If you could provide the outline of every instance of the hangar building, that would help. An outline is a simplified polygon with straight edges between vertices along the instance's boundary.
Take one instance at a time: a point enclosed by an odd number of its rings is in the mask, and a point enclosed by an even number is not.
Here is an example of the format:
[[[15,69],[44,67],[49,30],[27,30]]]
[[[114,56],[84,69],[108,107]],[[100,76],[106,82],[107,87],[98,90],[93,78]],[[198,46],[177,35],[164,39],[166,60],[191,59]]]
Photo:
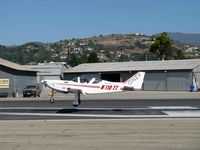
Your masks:
[[[35,71],[26,67],[22,66],[17,64],[0,58],[0,96],[14,96],[17,92],[21,97],[23,89],[27,86],[26,85],[34,84],[35,85],[37,83],[36,76],[37,71]]]
[[[59,80],[63,78],[63,72],[65,72],[69,67],[70,69],[70,66],[63,62],[53,62],[49,63],[40,63],[37,65],[25,65],[25,67],[27,67],[33,70],[37,71],[37,80],[39,84],[40,82],[41,81],[46,79]],[[45,85],[41,85],[41,89],[44,90],[49,90],[49,88],[44,86]]]
[[[78,76],[91,78],[94,77],[98,79],[102,79],[112,81],[125,81],[131,76],[138,71],[142,71],[146,72],[144,81],[143,90],[148,91],[190,91],[190,86],[194,86],[199,89],[200,87],[200,59],[191,59],[189,60],[178,60],[156,61],[141,61],[125,62],[103,63],[88,63],[79,65],[73,68],[68,69],[64,74],[64,79],[69,80]]]

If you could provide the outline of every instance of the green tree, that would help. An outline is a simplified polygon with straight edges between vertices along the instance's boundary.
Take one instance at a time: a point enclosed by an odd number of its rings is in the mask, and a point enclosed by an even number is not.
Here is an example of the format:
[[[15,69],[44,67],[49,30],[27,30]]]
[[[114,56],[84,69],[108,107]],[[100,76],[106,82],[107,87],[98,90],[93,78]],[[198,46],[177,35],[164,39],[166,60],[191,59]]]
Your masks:
[[[95,52],[91,52],[87,60],[88,63],[95,63],[99,62],[99,60],[96,53]]]
[[[184,53],[180,50],[177,50],[176,53],[177,56],[175,57],[178,59],[186,59],[187,58]]]
[[[171,39],[168,37],[167,33],[163,32],[165,33],[161,33],[160,35],[155,36],[155,42],[151,45],[150,50],[150,52],[155,53],[157,55],[160,60],[164,60],[169,58],[167,57],[170,57],[172,54],[172,52],[170,48],[172,43]]]
[[[83,63],[86,63],[86,61],[85,57],[81,57],[77,55],[72,55],[69,62],[69,65],[73,67]]]
[[[89,40],[88,45],[88,47],[94,48],[95,46],[95,44],[91,41],[93,40]]]

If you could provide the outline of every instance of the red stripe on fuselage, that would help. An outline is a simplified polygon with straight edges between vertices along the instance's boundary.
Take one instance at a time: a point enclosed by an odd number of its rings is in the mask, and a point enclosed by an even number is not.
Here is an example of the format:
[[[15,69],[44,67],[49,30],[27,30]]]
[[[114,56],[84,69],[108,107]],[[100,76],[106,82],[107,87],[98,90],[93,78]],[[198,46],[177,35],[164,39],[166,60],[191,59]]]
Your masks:
[[[82,87],[95,88],[100,88],[100,86],[95,86],[81,85],[76,85],[72,84],[60,83],[56,83],[58,84],[70,86]]]

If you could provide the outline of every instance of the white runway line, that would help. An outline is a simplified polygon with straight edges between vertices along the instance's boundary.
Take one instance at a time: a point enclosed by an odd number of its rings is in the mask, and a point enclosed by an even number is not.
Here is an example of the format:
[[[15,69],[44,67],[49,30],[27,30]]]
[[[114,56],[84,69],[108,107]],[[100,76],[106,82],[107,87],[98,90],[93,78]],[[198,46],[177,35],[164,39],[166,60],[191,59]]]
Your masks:
[[[109,115],[93,114],[60,114],[44,113],[14,113],[4,112],[0,112],[0,115],[11,115],[26,116],[52,116],[56,117],[54,116],[59,117],[95,117],[100,118],[98,117],[109,118],[131,118],[136,117],[134,118],[147,117],[151,117],[155,118],[162,117],[167,117],[167,115]]]
[[[55,110],[66,109],[70,109],[72,108],[68,108],[54,107],[0,107],[0,110],[4,110],[9,109],[16,110],[20,109],[27,110],[35,109],[33,110],[47,110],[51,109]]]
[[[198,107],[186,106],[151,106],[148,108],[159,110],[166,109],[164,110],[169,109],[178,109],[176,110],[183,109],[200,109]]]
[[[80,107],[76,108],[72,107],[67,108],[55,107],[56,108],[51,107],[47,108],[49,107],[0,107],[0,110],[5,110],[9,109],[16,110],[20,109],[27,110],[32,110],[30,109],[39,110],[52,110],[50,109],[54,110],[71,109],[78,110],[82,111],[80,110],[95,110],[93,111],[97,110],[95,111],[102,110],[108,111],[119,110],[149,110],[149,108],[148,107],[134,108],[126,108],[116,107],[110,108],[112,107],[108,108],[110,107],[106,108],[100,107],[96,108],[94,107],[88,108],[90,107],[86,108],[78,108]]]
[[[162,110],[160,111],[166,114],[170,117],[200,117],[200,109],[198,107],[186,106],[151,106],[150,108],[157,110]]]
[[[162,111],[162,112],[167,114],[168,116],[173,117],[200,117],[200,110],[194,111],[185,110],[183,111],[170,111],[166,110],[168,111]]]
[[[82,107],[78,108],[70,107],[66,108],[60,107],[0,107],[0,110],[4,110],[9,109],[16,110],[20,109],[27,110],[31,109],[38,110],[56,110],[67,109],[65,110],[69,109],[84,110],[108,110],[106,111],[111,110],[109,111],[116,110],[145,110],[153,109],[158,110],[169,110],[167,109],[171,110],[171,109],[175,110],[186,109],[184,110],[191,109],[189,110],[193,109],[192,110],[200,109],[200,108],[196,107],[188,106],[151,106],[147,107],[139,107],[141,108],[137,107],[136,108],[122,107],[109,107],[111,108],[99,107],[97,108],[93,107],[89,108],[91,107],[80,108]]]

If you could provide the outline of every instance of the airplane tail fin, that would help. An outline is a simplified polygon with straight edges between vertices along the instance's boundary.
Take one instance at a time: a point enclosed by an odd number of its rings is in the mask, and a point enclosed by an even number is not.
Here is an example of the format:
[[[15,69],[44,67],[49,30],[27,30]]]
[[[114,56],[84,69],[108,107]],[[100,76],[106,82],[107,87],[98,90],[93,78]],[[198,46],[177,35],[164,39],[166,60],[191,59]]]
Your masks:
[[[125,86],[130,87],[132,87],[136,90],[140,90],[142,87],[144,79],[145,73],[146,72],[138,72],[135,74],[127,80],[124,82]]]

